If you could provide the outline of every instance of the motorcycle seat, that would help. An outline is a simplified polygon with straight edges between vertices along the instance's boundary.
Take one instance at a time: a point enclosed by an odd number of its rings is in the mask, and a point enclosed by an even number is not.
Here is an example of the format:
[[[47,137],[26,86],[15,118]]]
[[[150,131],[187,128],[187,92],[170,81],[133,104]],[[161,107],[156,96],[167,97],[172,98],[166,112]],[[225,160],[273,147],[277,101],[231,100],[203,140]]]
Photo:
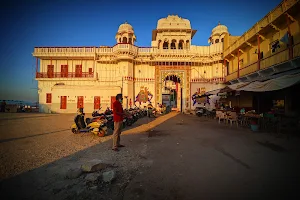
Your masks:
[[[89,132],[89,129],[87,128],[82,128],[84,129],[79,129],[79,132]]]

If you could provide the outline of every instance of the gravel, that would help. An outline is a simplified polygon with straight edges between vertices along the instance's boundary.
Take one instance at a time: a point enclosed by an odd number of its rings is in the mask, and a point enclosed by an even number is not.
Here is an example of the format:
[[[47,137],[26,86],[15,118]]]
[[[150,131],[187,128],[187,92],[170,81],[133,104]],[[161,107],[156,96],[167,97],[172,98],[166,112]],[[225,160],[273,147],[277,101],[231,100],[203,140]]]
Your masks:
[[[69,127],[73,124],[74,115],[66,114],[42,114],[12,115],[8,117],[4,115],[0,115],[0,163],[0,179],[1,177],[0,191],[8,191],[21,185],[23,187],[16,193],[12,192],[7,194],[12,195],[11,198],[20,197],[19,195],[33,199],[46,196],[50,199],[55,197],[55,199],[101,199],[105,197],[109,197],[115,199],[121,198],[122,192],[130,181],[140,169],[148,165],[142,157],[146,156],[148,136],[144,132],[163,122],[175,114],[171,114],[158,118],[149,124],[154,119],[144,118],[139,120],[128,130],[124,130],[121,137],[121,143],[123,142],[135,148],[122,148],[120,152],[111,151],[111,136],[99,138],[88,134],[82,136],[73,134]],[[67,179],[66,176],[71,169],[78,168],[82,165],[93,159],[100,159],[105,162],[114,164],[113,166],[102,171],[99,175],[98,181],[92,183],[86,183],[85,177],[86,173],[75,179]],[[116,178],[112,184],[101,181],[102,173],[112,170],[116,171]],[[137,133],[142,133],[142,135],[137,135]]]

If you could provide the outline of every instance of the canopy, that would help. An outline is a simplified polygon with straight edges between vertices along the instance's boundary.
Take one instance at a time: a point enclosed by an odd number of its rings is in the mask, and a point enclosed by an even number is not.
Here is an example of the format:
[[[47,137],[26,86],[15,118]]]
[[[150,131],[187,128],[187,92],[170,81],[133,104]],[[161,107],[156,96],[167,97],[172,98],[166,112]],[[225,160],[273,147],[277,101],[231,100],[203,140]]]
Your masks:
[[[239,90],[245,86],[251,83],[252,82],[240,82],[235,84],[229,85],[228,85],[219,91],[219,93],[229,92],[237,90]]]
[[[240,91],[247,91],[258,92],[273,91],[278,90],[289,87],[296,84],[300,83],[300,73],[292,75],[285,75],[277,78],[262,82],[256,81],[249,84],[249,83],[244,86],[238,88],[237,86],[235,90]],[[231,85],[227,86],[230,87]]]

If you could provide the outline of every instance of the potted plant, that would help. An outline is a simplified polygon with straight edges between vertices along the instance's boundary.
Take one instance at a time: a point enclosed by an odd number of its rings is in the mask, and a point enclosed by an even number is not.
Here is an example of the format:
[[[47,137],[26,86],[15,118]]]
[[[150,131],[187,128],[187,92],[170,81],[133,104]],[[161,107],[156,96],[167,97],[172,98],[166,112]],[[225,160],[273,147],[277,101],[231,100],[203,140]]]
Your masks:
[[[251,119],[250,124],[251,130],[256,132],[257,130],[258,132],[258,123],[256,119]]]

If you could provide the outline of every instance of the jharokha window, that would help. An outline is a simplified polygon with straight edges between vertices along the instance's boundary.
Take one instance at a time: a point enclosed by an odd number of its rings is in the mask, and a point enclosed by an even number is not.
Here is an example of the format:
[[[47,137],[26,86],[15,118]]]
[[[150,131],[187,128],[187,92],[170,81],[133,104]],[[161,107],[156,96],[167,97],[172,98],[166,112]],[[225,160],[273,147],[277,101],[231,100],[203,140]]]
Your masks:
[[[47,93],[46,96],[46,103],[52,103],[52,94],[51,93]]]

